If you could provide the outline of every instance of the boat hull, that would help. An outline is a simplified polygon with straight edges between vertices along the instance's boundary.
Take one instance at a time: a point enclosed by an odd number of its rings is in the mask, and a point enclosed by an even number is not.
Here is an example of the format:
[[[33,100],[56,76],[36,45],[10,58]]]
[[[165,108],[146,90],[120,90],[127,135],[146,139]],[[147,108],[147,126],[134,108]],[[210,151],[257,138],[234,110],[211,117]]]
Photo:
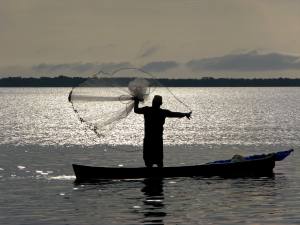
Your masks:
[[[217,176],[226,178],[243,177],[273,177],[273,169],[275,166],[275,161],[280,161],[284,159],[292,153],[293,149],[274,153],[249,156],[238,162],[234,162],[231,160],[221,160],[201,165],[189,166],[156,168],[158,167],[150,168],[143,167],[139,168],[124,168],[96,167],[73,164],[73,169],[76,176],[76,182],[91,182],[109,179],[127,179],[150,178],[179,177],[208,177]]]
[[[275,161],[274,156],[270,156],[260,159],[245,161],[241,162],[219,163],[215,163],[192,166],[175,167],[153,168],[119,168],[97,167],[86,166],[73,164],[73,168],[76,176],[76,182],[95,181],[105,179],[135,179],[140,178],[163,177],[193,177],[197,176],[208,177],[216,176],[225,177],[250,177],[269,176],[273,176],[273,169],[275,166]]]

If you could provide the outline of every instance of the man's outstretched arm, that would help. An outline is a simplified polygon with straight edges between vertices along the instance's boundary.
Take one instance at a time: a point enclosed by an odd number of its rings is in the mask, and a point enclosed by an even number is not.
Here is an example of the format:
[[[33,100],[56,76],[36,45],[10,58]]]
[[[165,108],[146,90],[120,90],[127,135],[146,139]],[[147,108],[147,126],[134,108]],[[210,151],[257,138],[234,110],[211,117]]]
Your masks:
[[[191,113],[193,112],[185,113],[177,112],[167,111],[167,117],[179,118],[186,117],[189,119],[191,118]]]

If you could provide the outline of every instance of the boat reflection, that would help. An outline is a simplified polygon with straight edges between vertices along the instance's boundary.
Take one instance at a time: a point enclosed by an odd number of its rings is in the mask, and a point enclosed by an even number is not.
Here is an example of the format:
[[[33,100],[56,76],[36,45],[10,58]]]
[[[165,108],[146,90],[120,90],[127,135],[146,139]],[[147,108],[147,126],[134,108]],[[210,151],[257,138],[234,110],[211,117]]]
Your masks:
[[[163,183],[163,179],[161,178],[148,178],[143,180],[143,182],[145,186],[141,189],[145,197],[143,202],[144,204],[144,224],[164,224],[164,220],[163,220],[166,215],[164,202]]]

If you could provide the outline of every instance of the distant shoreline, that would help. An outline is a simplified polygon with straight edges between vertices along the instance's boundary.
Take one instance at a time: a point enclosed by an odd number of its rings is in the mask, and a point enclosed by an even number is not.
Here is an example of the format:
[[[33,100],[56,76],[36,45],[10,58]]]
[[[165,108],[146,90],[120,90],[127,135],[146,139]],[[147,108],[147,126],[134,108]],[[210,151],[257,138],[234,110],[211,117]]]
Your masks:
[[[204,77],[200,79],[158,79],[158,82],[165,86],[172,87],[300,87],[300,78],[268,78],[264,79],[258,78],[249,79],[233,78],[220,78]],[[19,77],[9,77],[0,79],[0,87],[72,87],[77,86],[88,78],[77,77],[73,77],[59,76],[57,77],[25,78]],[[105,78],[108,80],[112,81],[119,86],[126,86],[131,78]],[[97,86],[106,86],[104,81]]]

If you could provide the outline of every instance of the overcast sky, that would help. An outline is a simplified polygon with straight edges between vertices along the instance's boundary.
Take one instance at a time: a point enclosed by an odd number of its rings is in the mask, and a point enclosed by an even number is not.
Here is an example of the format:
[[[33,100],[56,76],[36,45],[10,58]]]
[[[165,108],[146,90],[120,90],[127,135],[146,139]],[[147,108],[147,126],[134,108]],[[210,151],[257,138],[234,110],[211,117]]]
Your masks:
[[[24,75],[29,76],[43,75],[42,76],[91,74],[101,70],[111,71],[117,68],[126,67],[139,67],[151,72],[161,75],[177,77],[200,77],[204,76],[227,77],[300,77],[300,25],[300,1],[292,0],[137,0],[6,0],[0,0],[0,76]]]

